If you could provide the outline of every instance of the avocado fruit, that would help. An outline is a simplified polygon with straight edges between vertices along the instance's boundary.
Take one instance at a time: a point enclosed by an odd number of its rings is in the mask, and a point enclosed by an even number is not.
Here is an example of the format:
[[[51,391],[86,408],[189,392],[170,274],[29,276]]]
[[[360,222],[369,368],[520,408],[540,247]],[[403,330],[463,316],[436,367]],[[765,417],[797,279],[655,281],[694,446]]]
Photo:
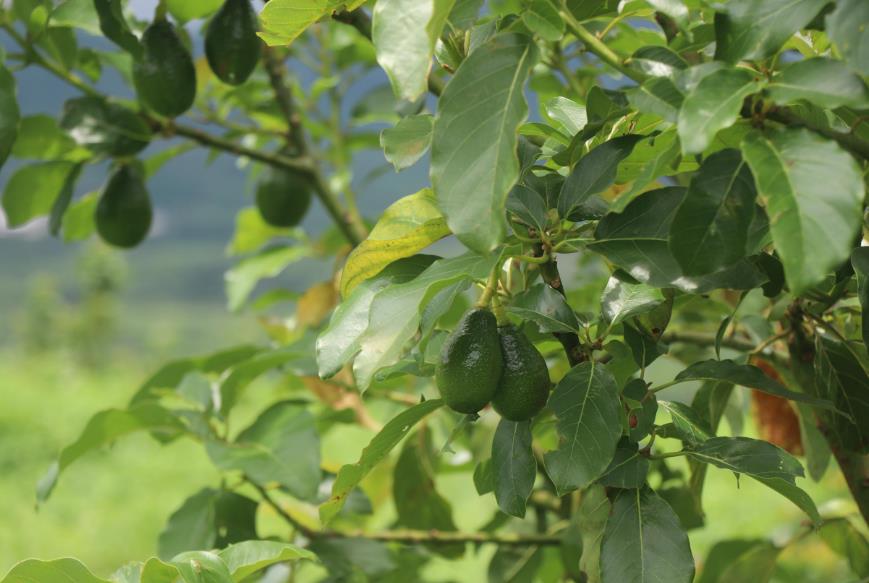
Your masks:
[[[146,189],[143,170],[139,162],[119,166],[111,175],[96,206],[95,219],[96,229],[101,238],[111,245],[123,248],[132,248],[144,240],[148,233],[152,223],[153,213],[150,198]]]
[[[267,176],[258,184],[256,192],[256,205],[265,222],[276,227],[293,227],[300,223],[310,206],[313,188],[311,181],[307,176],[299,172],[281,169],[282,170],[269,170]]]
[[[171,118],[177,117],[187,111],[194,103],[196,92],[196,71],[191,55],[176,31],[174,25],[164,18],[154,21],[144,32],[141,40],[142,54],[133,63],[133,78],[136,91],[142,103],[159,115]]]
[[[446,405],[458,412],[468,414],[475,414],[492,400],[502,373],[503,362],[496,318],[489,310],[482,308],[473,308],[464,314],[451,334],[445,340],[435,371],[436,384]]]
[[[498,327],[500,346],[503,359],[503,372],[492,400],[493,408],[504,418],[517,422],[531,419],[541,411],[547,402],[551,386],[550,378],[545,360],[523,332],[512,325]]]
[[[254,71],[261,55],[261,42],[257,34],[257,16],[249,0],[226,0],[209,24],[205,36],[205,51],[207,60],[211,69],[220,80],[230,85],[242,85]]]

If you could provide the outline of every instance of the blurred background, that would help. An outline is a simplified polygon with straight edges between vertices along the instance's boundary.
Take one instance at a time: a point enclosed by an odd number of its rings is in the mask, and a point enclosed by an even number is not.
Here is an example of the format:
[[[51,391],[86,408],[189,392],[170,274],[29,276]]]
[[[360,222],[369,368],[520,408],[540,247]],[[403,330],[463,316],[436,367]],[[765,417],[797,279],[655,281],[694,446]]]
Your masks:
[[[244,162],[224,156],[213,158],[201,150],[184,154],[167,163],[149,183],[156,210],[154,229],[146,244],[128,253],[109,249],[95,239],[70,245],[49,236],[46,222],[40,219],[12,232],[4,227],[0,213],[0,399],[0,493],[4,517],[0,524],[0,574],[22,558],[77,556],[96,573],[105,576],[122,563],[154,555],[157,536],[170,513],[194,490],[216,483],[220,478],[197,445],[182,440],[163,448],[143,435],[128,438],[115,447],[87,457],[71,468],[48,505],[35,509],[34,485],[61,448],[74,439],[94,411],[124,404],[144,378],[167,359],[265,339],[254,315],[227,311],[223,274],[235,261],[226,254],[238,211],[252,205],[252,188]],[[709,527],[690,533],[695,556],[702,558],[716,540],[765,538],[781,544],[800,533],[803,516],[790,502],[751,480],[736,481],[730,473],[711,470],[705,496]],[[390,203],[427,185],[425,161],[397,175],[379,150],[370,150],[354,158],[354,187],[364,216],[373,217]],[[814,536],[788,547],[778,561],[775,582],[850,581],[847,566]],[[40,70],[30,69],[17,75],[22,115],[57,115],[66,99],[77,96],[72,89]],[[453,502],[459,527],[474,528],[495,510],[491,495],[481,502],[466,475],[444,477],[439,487]],[[300,292],[330,276],[332,264],[307,259],[290,267],[273,285]],[[820,484],[801,482],[823,511],[849,507],[850,499],[833,466]],[[480,557],[431,567],[447,581],[461,573],[461,580],[484,580],[488,550]],[[390,93],[384,74],[373,74],[358,82],[346,103],[347,117],[356,105]],[[591,264],[580,270],[575,260],[564,259],[562,270],[567,280],[605,283],[604,273]],[[303,227],[315,237],[330,228],[326,213],[316,204]],[[80,194],[101,188],[106,168],[89,168],[80,183]],[[99,87],[112,95],[132,97],[130,90],[108,69]],[[661,358],[648,376],[669,378],[680,369],[675,361]],[[143,18],[151,16],[154,1],[132,0],[132,9]],[[79,42],[97,50],[114,51],[110,44],[83,35]],[[0,188],[19,165],[12,159],[0,173]],[[164,140],[149,147],[146,156],[173,144]],[[735,411],[751,412],[747,398],[734,403]],[[289,317],[294,306],[274,308],[278,315]],[[753,435],[750,412],[742,432]],[[369,436],[361,429],[356,443],[364,444]]]

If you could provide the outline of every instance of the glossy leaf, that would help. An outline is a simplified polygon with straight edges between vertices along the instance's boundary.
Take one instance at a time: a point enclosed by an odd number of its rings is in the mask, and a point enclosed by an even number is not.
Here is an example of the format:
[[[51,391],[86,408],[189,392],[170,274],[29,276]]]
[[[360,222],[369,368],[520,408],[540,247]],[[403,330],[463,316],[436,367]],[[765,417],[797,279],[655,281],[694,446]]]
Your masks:
[[[746,136],[741,146],[744,157],[754,175],[759,196],[766,206],[776,250],[783,263],[786,278],[792,293],[798,295],[821,280],[831,271],[848,258],[860,223],[864,186],[857,162],[835,143],[804,129],[789,129],[768,135],[754,132]]]
[[[182,23],[195,19],[206,17],[218,10],[223,2],[223,0],[167,0],[166,4],[170,14]]]
[[[338,473],[333,484],[331,497],[320,506],[320,518],[323,523],[328,523],[334,518],[344,505],[351,490],[356,487],[367,474],[388,455],[417,422],[443,405],[440,399],[425,401],[403,411],[387,423],[362,452],[360,459],[355,464],[343,466]]]
[[[249,540],[232,545],[218,552],[219,557],[225,562],[234,582],[241,582],[253,574],[275,564],[280,563],[301,560],[316,560],[316,555],[309,551],[284,542],[260,540]]]
[[[678,131],[682,146],[683,153],[690,154],[701,153],[709,146],[717,133],[735,122],[740,112],[745,97],[761,90],[765,83],[759,74],[747,69],[737,68],[725,68],[705,76],[693,90],[687,94],[681,106],[678,116]]]
[[[603,365],[588,361],[573,367],[558,384],[549,399],[549,406],[556,416],[559,439],[559,449],[545,454],[546,471],[555,485],[559,495],[584,487],[596,479],[605,471],[611,460],[621,435],[620,408],[617,385],[612,375]]]
[[[641,112],[654,114],[671,123],[676,123],[684,100],[684,95],[669,77],[654,77],[644,81],[641,85],[627,90],[626,94],[631,105]]]
[[[651,311],[665,301],[664,296],[660,289],[641,284],[631,283],[614,276],[610,276],[601,298],[602,320],[608,323],[609,327],[615,326],[627,318]]]
[[[125,107],[94,97],[83,97],[67,101],[64,107],[64,113],[60,123],[78,145],[85,147],[97,154],[122,157],[133,156],[148,146],[151,138],[151,131],[143,119],[138,115]]]
[[[353,10],[363,4],[364,0],[273,0],[265,6],[260,14],[260,21],[262,29],[258,34],[267,44],[273,46],[290,44],[311,25],[335,11],[340,9]]]
[[[601,545],[601,574],[603,583],[653,583],[661,580],[670,583],[690,583],[694,576],[694,563],[687,535],[682,528],[677,516],[665,501],[648,488],[619,491],[613,501],[612,511],[608,521]]]
[[[530,421],[517,422],[501,419],[495,432],[492,445],[492,471],[494,482],[494,493],[500,509],[507,514],[521,518],[525,516],[527,500],[531,494],[536,476],[537,465],[533,454]]]
[[[52,10],[48,25],[63,27],[65,26],[79,28],[93,35],[99,35],[101,32],[99,25],[99,18],[93,0],[63,0]]]
[[[598,481],[602,486],[620,488],[640,488],[644,486],[650,466],[650,462],[648,458],[640,453],[637,444],[628,440],[622,440],[617,447],[615,454],[605,472]]]
[[[744,474],[758,481],[786,497],[801,509],[816,523],[820,522],[820,517],[812,499],[795,484],[795,477],[804,477],[804,471],[800,463],[792,456],[783,450],[765,441],[742,437],[712,437],[686,451],[687,455],[692,458],[738,474]]]
[[[786,105],[803,99],[825,108],[834,108],[842,106],[848,106],[856,108],[869,108],[869,90],[861,77],[853,72],[843,62],[823,57],[819,57],[796,62],[789,65],[773,78],[767,88],[770,98],[779,105]]]
[[[716,153],[706,159],[692,179],[685,196],[677,211],[670,228],[670,249],[685,274],[691,276],[711,273],[734,263],[746,256],[749,229],[754,218],[756,193],[753,178],[748,167],[737,150],[727,149]]]
[[[427,81],[436,42],[440,36],[455,0],[379,0],[373,9],[372,40],[376,50],[378,62],[388,75],[396,97],[415,102],[427,89]]]
[[[587,116],[585,107],[563,96],[559,96],[548,101],[545,105],[547,115],[554,121],[559,123],[570,136],[574,135],[580,131],[587,123]]]
[[[380,144],[388,161],[392,164],[397,172],[411,166],[423,157],[430,147],[432,138],[434,118],[426,113],[402,118],[394,127],[384,129],[380,135]]]
[[[98,577],[89,571],[87,567],[77,560],[70,557],[47,561],[32,559],[24,560],[13,566],[0,583],[24,583],[58,581],[66,583],[111,583],[110,581]]]
[[[569,333],[578,331],[579,323],[575,314],[562,295],[557,292],[548,285],[539,284],[516,296],[511,304],[507,307],[507,311],[523,319],[534,322],[542,333],[565,332]]]
[[[670,414],[676,436],[688,444],[698,444],[714,436],[714,433],[708,425],[707,421],[697,412],[691,407],[683,403],[677,402],[659,401],[660,406]]]
[[[385,210],[367,238],[352,251],[346,262],[342,272],[341,289],[342,296],[347,297],[362,282],[378,274],[388,265],[399,259],[411,256],[449,234],[445,219],[437,208],[435,200],[430,189],[424,189],[416,193],[400,199]]]
[[[477,251],[488,253],[503,239],[505,231],[504,211],[507,195],[519,178],[519,161],[517,155],[517,130],[527,116],[527,107],[523,93],[524,83],[536,58],[535,46],[526,37],[516,34],[502,34],[494,37],[471,53],[463,62],[447,86],[439,101],[432,142],[431,181],[440,206],[450,228],[465,245]]]

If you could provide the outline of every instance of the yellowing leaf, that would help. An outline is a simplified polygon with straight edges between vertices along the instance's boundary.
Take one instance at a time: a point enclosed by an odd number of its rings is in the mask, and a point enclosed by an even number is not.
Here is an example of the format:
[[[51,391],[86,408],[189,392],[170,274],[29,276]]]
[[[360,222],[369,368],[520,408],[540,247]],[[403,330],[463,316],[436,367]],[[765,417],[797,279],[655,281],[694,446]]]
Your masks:
[[[270,46],[281,45],[288,45],[294,40],[309,26],[324,17],[340,10],[352,10],[364,4],[365,0],[271,0],[264,8],[260,15],[262,31],[257,34]]]
[[[426,188],[414,194],[403,198],[391,205],[384,213],[367,238],[349,256],[343,271],[341,283],[341,292],[343,297],[347,297],[358,284],[376,275],[389,264],[398,259],[410,256],[450,233],[444,218],[436,206],[434,197],[430,189]]]

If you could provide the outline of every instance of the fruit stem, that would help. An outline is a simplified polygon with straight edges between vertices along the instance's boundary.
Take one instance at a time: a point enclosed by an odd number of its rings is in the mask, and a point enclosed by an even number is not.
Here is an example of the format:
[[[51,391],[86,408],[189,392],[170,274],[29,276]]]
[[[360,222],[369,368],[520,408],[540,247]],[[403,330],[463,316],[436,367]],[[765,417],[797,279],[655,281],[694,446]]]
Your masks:
[[[494,295],[492,299],[492,311],[495,316],[498,327],[509,325],[509,320],[507,317],[506,312],[498,296]]]
[[[497,261],[489,275],[486,286],[476,304],[476,308],[486,308],[489,304],[498,289],[500,272],[501,272],[502,263],[500,259],[499,261]]]

